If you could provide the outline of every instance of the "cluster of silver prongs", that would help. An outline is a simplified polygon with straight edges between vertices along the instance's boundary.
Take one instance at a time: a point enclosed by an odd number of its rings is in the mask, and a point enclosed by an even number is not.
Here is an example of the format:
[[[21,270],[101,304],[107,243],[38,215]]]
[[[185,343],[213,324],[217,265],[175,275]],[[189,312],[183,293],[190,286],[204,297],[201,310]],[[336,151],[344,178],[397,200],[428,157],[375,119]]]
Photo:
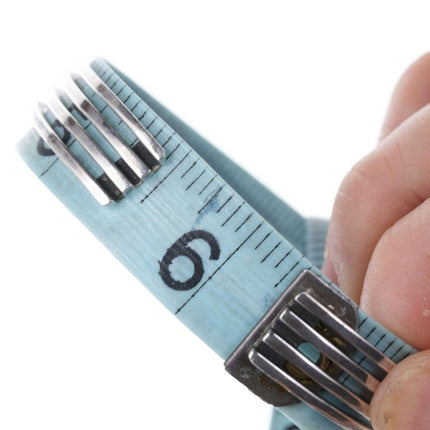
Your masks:
[[[72,73],[64,91],[58,90],[48,105],[40,103],[36,109],[34,117],[36,130],[47,145],[55,154],[73,173],[101,205],[107,205],[113,201],[119,202],[129,190],[140,185],[145,176],[159,168],[164,156],[164,150],[121,99],[113,92],[91,67],[87,66],[78,74]],[[79,82],[83,82],[87,85],[105,102],[136,137],[136,141],[132,147],[128,145],[106,118],[88,98]],[[78,157],[74,154],[49,120],[48,115],[54,118],[56,123],[61,125],[81,146],[102,171],[96,178]],[[116,155],[115,162],[90,135],[73,114],[71,110],[75,110],[84,118],[92,123]]]
[[[226,361],[226,370],[243,383],[252,391],[266,401],[277,406],[284,406],[295,403],[299,400],[307,404],[344,428],[354,430],[372,429],[369,416],[371,398],[382,380],[394,366],[394,362],[358,333],[357,306],[311,271],[304,271],[286,290]],[[367,360],[367,368],[352,359],[353,351],[359,351]],[[348,377],[354,385],[341,383],[340,376]],[[300,347],[307,347],[307,353]]]

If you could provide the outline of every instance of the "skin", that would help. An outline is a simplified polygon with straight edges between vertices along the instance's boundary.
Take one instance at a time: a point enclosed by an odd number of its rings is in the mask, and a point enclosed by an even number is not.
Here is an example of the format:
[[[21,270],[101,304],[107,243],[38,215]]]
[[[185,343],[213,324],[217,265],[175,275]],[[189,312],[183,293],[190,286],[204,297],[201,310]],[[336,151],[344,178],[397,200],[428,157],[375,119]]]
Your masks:
[[[401,78],[394,91],[381,132],[380,140],[376,149],[355,165],[344,179],[336,198],[326,244],[326,260],[322,270],[331,278],[370,315],[413,346],[421,351],[400,363],[383,381],[372,400],[371,409],[372,424],[376,430],[430,430],[430,54],[426,54],[411,65]]]

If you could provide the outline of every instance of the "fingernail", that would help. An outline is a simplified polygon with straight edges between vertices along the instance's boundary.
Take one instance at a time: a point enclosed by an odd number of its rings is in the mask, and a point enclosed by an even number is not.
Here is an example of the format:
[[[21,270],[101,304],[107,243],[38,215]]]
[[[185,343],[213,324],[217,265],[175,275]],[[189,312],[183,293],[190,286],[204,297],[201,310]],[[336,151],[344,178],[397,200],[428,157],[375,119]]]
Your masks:
[[[412,368],[404,371],[399,375],[384,388],[382,393],[377,393],[374,397],[378,397],[372,405],[372,420],[375,430],[402,429],[426,430],[430,429],[430,370],[421,368]]]

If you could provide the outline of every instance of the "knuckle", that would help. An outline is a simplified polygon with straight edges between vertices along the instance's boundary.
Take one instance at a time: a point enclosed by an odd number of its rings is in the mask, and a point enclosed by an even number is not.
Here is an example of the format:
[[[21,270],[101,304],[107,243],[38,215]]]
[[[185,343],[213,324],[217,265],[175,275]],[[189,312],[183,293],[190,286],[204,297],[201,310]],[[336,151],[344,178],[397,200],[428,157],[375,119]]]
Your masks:
[[[404,339],[414,346],[421,349],[430,347],[430,229],[430,199],[388,228],[383,234],[376,245],[368,267],[362,295],[362,304],[366,311]]]

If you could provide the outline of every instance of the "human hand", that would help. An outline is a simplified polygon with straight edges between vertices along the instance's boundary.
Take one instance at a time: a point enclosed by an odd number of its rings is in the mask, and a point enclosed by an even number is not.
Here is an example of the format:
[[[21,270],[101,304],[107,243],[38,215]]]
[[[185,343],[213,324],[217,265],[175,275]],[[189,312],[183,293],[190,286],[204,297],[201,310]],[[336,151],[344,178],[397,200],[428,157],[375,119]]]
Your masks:
[[[421,351],[398,364],[383,381],[374,396],[371,406],[371,419],[376,430],[430,430],[430,53],[414,63],[401,78],[394,92],[383,127],[378,147],[353,167],[344,180],[337,195],[327,238],[326,257],[323,272],[333,280],[370,315],[407,342]]]

